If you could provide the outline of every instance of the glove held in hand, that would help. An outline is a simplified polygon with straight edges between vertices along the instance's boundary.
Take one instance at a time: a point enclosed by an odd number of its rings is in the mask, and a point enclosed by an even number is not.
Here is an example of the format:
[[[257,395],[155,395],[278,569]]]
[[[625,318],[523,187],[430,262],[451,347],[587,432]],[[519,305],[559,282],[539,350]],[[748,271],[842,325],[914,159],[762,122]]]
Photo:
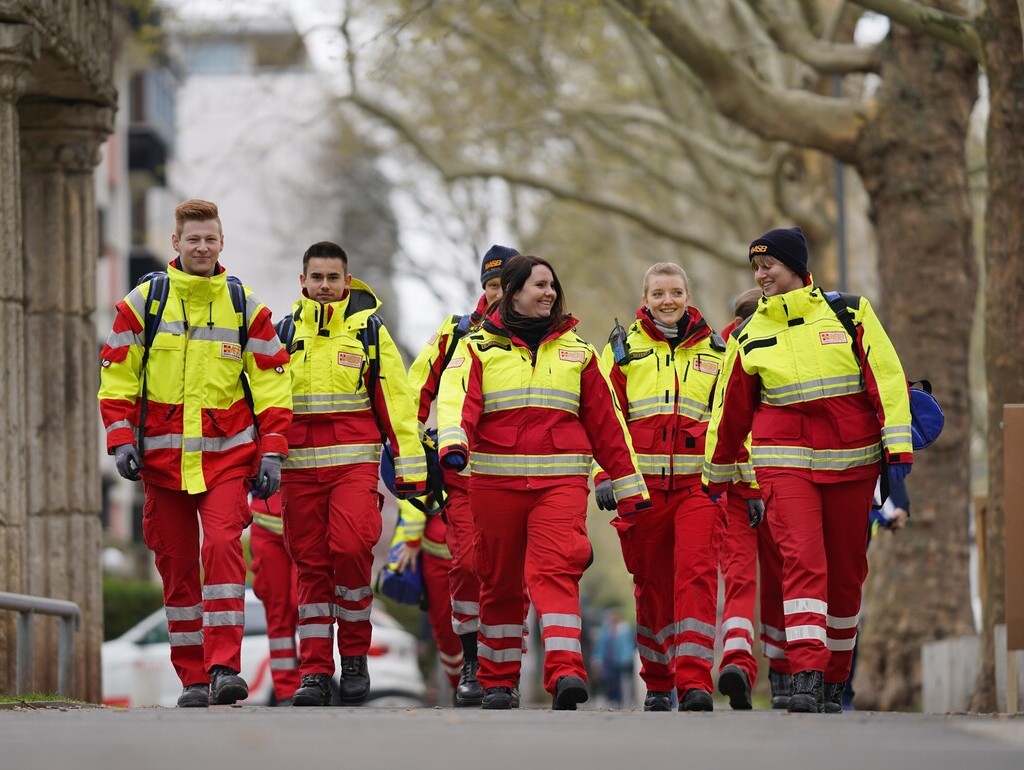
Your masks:
[[[114,448],[115,465],[120,476],[129,481],[136,481],[140,480],[142,463],[137,448],[132,444],[125,444]]]
[[[283,458],[277,455],[267,454],[262,457],[253,488],[254,496],[260,499],[268,499],[280,489],[281,469]]]
[[[612,487],[612,483],[610,479],[606,479],[597,485],[595,489],[595,498],[600,510],[611,511],[616,511],[616,504]]]

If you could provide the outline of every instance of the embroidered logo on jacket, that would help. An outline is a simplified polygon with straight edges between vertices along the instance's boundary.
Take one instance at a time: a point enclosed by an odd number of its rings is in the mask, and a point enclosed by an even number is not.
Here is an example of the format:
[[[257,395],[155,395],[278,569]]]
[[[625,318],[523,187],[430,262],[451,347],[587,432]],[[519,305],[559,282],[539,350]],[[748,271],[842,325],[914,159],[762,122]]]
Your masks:
[[[559,359],[563,361],[584,363],[586,359],[586,352],[581,350],[563,350],[559,350]]]
[[[716,375],[719,370],[719,364],[715,361],[702,360],[698,358],[693,363],[693,368],[698,371],[711,375]]]
[[[438,335],[436,333],[432,334],[427,343],[428,346],[432,346],[435,345],[438,339]]]
[[[848,344],[848,339],[847,334],[843,331],[828,332],[824,331],[819,333],[820,341],[822,345],[841,344]]]
[[[354,368],[362,368],[363,356],[359,354],[349,353],[342,351],[338,351],[338,365]]]
[[[225,342],[221,344],[221,358],[228,358],[240,361],[242,354],[241,344]]]

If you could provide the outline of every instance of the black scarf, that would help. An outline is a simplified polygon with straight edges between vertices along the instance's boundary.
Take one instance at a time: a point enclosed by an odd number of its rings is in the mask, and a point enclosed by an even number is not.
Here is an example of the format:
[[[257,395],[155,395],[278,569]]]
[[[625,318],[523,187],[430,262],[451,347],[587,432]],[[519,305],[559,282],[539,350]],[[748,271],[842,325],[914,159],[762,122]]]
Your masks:
[[[502,313],[501,318],[502,325],[510,332],[534,349],[538,347],[541,341],[550,331],[554,325],[555,320],[552,316],[542,317],[523,316],[510,307],[506,313]]]

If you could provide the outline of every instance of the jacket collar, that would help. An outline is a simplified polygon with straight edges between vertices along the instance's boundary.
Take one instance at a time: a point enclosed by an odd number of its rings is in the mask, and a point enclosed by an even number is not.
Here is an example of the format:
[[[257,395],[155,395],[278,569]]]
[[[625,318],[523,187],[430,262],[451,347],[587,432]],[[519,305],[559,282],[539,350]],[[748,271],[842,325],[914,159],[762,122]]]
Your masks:
[[[227,282],[227,274],[225,268],[218,262],[215,267],[214,275],[210,277],[194,275],[184,272],[179,257],[168,264],[167,272],[170,283],[176,294],[186,300],[192,300],[207,301],[216,294],[225,289]]]
[[[824,299],[820,288],[812,283],[783,294],[764,297],[760,300],[755,314],[765,316],[774,321],[785,324],[794,319],[805,317],[819,310]]]
[[[308,297],[304,291],[301,297],[293,306],[293,315],[296,325],[309,324],[321,328],[328,327],[335,330],[346,328],[361,328],[366,326],[368,317],[383,305],[368,285],[354,277],[348,291],[342,299],[331,303],[321,303]],[[322,312],[325,320],[321,321]]]
[[[688,306],[685,311],[688,321],[686,334],[679,343],[679,347],[690,347],[708,337],[713,333],[711,328],[696,307]],[[667,339],[655,323],[647,307],[639,307],[636,313],[637,322],[644,332],[653,340],[668,343]]]
[[[482,328],[489,333],[508,338],[514,343],[522,347],[530,348],[528,344],[514,335],[502,326],[499,309],[495,308],[483,321]],[[550,331],[538,344],[542,344],[575,328],[579,322],[575,317],[568,315],[562,324]]]

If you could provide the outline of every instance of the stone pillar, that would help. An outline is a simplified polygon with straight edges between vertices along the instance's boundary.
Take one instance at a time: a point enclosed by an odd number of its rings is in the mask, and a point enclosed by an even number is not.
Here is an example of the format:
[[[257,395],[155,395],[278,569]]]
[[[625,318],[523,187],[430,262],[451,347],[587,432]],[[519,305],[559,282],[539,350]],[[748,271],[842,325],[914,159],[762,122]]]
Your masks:
[[[0,23],[0,329],[4,330],[5,365],[0,368],[0,591],[25,593],[23,566],[26,550],[26,456],[25,388],[22,367],[16,364],[24,359],[24,280],[22,265],[21,171],[19,145],[19,120],[16,103],[23,93],[27,74],[39,55],[38,40],[35,32],[27,25]],[[0,616],[0,692],[11,692],[15,683],[16,643],[15,615],[3,612]]]
[[[42,100],[20,105],[22,160],[22,202],[24,214],[25,366],[27,437],[27,565],[28,593],[74,601],[81,607],[83,622],[75,645],[74,697],[97,702],[101,699],[100,648],[103,640],[101,547],[102,543],[98,405],[98,343],[94,326],[96,263],[99,248],[92,172],[99,159],[98,149],[113,125],[113,109],[93,104]],[[57,638],[55,625],[36,637],[35,690],[56,691]]]

